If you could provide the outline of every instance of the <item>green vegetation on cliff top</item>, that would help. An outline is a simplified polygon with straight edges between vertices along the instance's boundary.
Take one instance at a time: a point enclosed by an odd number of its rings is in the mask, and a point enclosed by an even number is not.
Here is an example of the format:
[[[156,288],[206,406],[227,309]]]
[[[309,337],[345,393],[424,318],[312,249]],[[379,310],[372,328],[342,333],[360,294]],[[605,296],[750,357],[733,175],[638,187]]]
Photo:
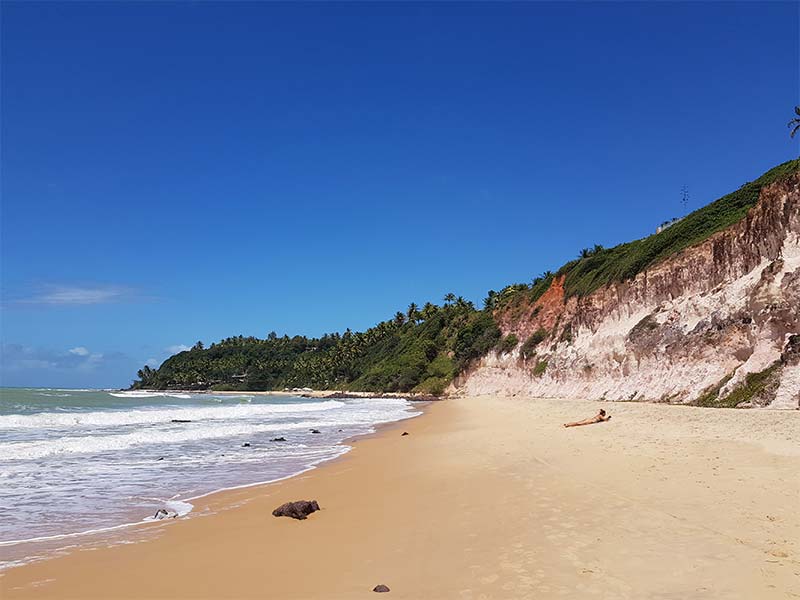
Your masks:
[[[756,204],[761,188],[780,179],[785,176],[800,169],[800,160],[792,160],[775,167],[754,181],[746,183],[739,189],[695,211],[658,233],[642,239],[593,252],[587,257],[570,262],[559,269],[558,274],[565,274],[565,295],[586,295],[609,283],[631,279],[648,267],[691,246],[695,245],[744,218],[748,210]]]
[[[562,266],[555,274],[549,271],[534,279],[531,285],[517,284],[509,286],[497,295],[497,305],[512,308],[533,304],[548,289],[554,277],[563,275],[565,296],[586,296],[606,285],[631,279],[649,267],[687,248],[702,242],[714,234],[742,220],[750,209],[756,204],[761,188],[800,170],[800,159],[795,159],[774,167],[752,182],[747,182],[737,190],[687,215],[660,232],[641,239],[608,248],[600,246],[582,250],[580,257]]]
[[[238,336],[226,339],[207,348],[198,343],[193,349],[172,356],[157,369],[143,367],[133,388],[266,390],[305,386],[321,389],[441,393],[455,375],[496,346],[507,352],[519,341],[503,339],[493,316],[496,308],[519,309],[519,315],[546,292],[557,275],[565,275],[565,294],[585,296],[605,285],[629,279],[656,263],[702,241],[741,220],[756,202],[761,188],[800,169],[800,159],[781,164],[733,192],[693,212],[657,234],[607,249],[598,246],[581,251],[581,257],[562,266],[557,273],[546,272],[531,283],[510,285],[500,292],[489,291],[483,310],[476,310],[472,304],[449,293],[441,307],[428,303],[420,312],[413,303],[406,314],[401,313],[361,333],[330,334],[319,338],[269,336],[265,339]],[[533,355],[543,332],[537,331],[524,345],[525,354]]]

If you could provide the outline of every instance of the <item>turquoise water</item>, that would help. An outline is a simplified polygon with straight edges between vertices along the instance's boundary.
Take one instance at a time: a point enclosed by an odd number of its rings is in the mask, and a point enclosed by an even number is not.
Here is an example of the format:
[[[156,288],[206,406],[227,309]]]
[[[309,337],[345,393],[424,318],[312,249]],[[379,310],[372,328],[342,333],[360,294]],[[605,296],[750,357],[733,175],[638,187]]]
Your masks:
[[[372,431],[375,425],[418,415],[407,401],[395,398],[331,400],[281,396],[195,394],[183,393],[125,392],[106,390],[28,389],[0,388],[0,562],[0,567],[13,565],[77,543],[89,532],[120,531],[127,525],[151,518],[161,507],[189,517],[193,499],[217,490],[279,479],[292,475],[347,452],[343,439]],[[285,442],[270,441],[278,436],[286,438]]]

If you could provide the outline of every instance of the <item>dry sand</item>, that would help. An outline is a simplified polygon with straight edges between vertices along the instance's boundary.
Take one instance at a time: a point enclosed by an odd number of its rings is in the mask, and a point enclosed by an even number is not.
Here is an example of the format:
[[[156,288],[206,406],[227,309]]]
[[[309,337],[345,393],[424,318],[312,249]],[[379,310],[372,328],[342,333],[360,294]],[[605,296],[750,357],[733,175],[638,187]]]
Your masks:
[[[217,494],[200,503],[192,517],[156,527],[159,532],[146,542],[72,554],[7,571],[0,581],[2,599],[56,597],[93,598],[373,598],[372,587],[383,582],[392,589],[387,598],[522,598],[741,599],[800,598],[800,412],[714,410],[650,404],[602,404],[614,417],[607,423],[565,430],[560,424],[595,414],[600,404],[592,402],[482,398],[455,399],[431,405],[424,416],[383,429],[378,435],[355,442],[355,449],[345,457],[299,477],[274,484]],[[324,509],[303,521],[271,517],[271,510],[286,500],[317,499]]]

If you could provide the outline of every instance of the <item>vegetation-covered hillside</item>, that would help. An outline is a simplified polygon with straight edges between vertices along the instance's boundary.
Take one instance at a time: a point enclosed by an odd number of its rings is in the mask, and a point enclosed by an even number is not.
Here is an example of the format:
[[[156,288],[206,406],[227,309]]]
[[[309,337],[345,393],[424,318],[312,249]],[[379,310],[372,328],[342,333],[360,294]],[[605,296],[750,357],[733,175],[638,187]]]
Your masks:
[[[503,306],[522,303],[530,305],[538,299],[549,287],[554,277],[564,275],[564,296],[586,296],[606,285],[631,279],[654,264],[691,246],[701,243],[712,235],[740,221],[757,202],[761,188],[778,180],[793,172],[800,170],[800,159],[795,159],[781,164],[768,171],[757,179],[676,221],[661,232],[641,239],[607,248],[598,245],[581,250],[578,258],[564,265],[555,274],[549,271],[534,279],[531,284],[517,284],[509,286],[497,295],[497,304]]]
[[[587,295],[605,285],[632,278],[650,266],[740,221],[756,203],[762,187],[800,169],[800,159],[779,165],[733,192],[693,212],[655,235],[607,249],[600,246],[582,250],[579,258],[566,264],[556,273],[548,271],[527,284],[511,284],[498,293],[490,291],[482,310],[476,310],[472,304],[449,294],[442,307],[428,303],[420,312],[413,303],[408,310],[361,333],[330,334],[319,338],[269,336],[265,339],[237,337],[228,338],[205,349],[200,342],[191,350],[170,357],[156,370],[144,366],[132,387],[163,389],[223,389],[264,390],[307,386],[319,389],[335,389],[440,393],[454,377],[471,362],[495,348],[502,352],[512,351],[519,342],[511,336],[502,340],[494,316],[498,311],[528,308],[549,289],[555,277],[563,274],[565,296]]]
[[[464,368],[470,361],[483,355],[497,343],[500,333],[489,310],[478,311],[471,303],[449,296],[443,307],[428,304],[420,311],[413,303],[406,313],[397,313],[393,319],[382,322],[362,333],[329,334],[319,338],[278,336],[271,334],[265,339],[243,336],[228,338],[205,349],[199,342],[193,349],[171,356],[156,370],[144,367],[133,387],[163,389],[265,390],[307,386],[320,389],[441,393],[456,373]]]

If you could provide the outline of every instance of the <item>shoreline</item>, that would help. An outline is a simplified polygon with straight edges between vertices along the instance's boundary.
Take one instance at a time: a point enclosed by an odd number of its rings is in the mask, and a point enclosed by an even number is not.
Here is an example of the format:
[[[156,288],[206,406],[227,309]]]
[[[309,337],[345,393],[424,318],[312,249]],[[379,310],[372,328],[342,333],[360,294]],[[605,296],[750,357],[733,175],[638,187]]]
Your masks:
[[[383,429],[422,417],[429,402],[417,400],[409,409],[409,413],[418,412],[394,421],[380,422],[372,425],[373,431],[355,434],[341,440],[332,448],[341,448],[342,452],[330,458],[324,458],[296,472],[273,479],[241,484],[212,490],[195,496],[180,499],[175,501],[192,506],[187,512],[175,518],[158,520],[147,518],[89,530],[20,540],[0,541],[0,552],[4,548],[62,540],[75,540],[76,545],[68,547],[71,551],[96,550],[101,543],[110,546],[127,543],[124,539],[112,539],[107,537],[115,532],[130,531],[132,536],[150,529],[167,527],[176,522],[190,519],[209,504],[209,499],[214,496],[277,484],[308,473],[345,458],[353,449],[353,444],[362,439],[368,439],[379,434]],[[0,590],[2,590],[2,577],[9,569],[24,567],[65,556],[64,552],[55,548],[53,556],[37,556],[26,561],[11,561],[21,563],[0,569]],[[266,395],[283,395],[298,397],[296,392],[246,392],[247,394]],[[173,391],[170,393],[201,393],[193,392]],[[243,393],[230,392],[231,395],[239,395]],[[322,394],[313,398],[325,398]],[[165,501],[166,506],[172,501]]]
[[[237,396],[247,395],[258,396],[278,396],[331,399],[342,398],[392,398],[405,399],[411,402],[433,402],[455,397],[457,395],[448,395],[436,396],[415,392],[387,392],[332,390],[315,390],[308,388],[307,389],[285,390],[234,391],[232,390],[216,391],[208,389],[202,390],[185,390],[181,389],[169,390],[144,389],[128,390],[118,390],[118,392],[144,392],[156,394],[160,393],[169,394],[199,394]]]
[[[135,544],[74,553],[3,571],[0,582],[3,598],[85,597],[110,598],[180,597],[343,598],[371,597],[371,588],[382,582],[401,598],[455,598],[588,597],[593,591],[605,597],[644,598],[665,594],[685,598],[785,598],[800,592],[800,521],[794,508],[800,491],[800,452],[794,437],[800,426],[797,412],[679,409],[670,405],[484,397],[454,399],[428,405],[420,417],[384,424],[376,432],[355,438],[351,451],[312,470],[279,482],[215,493],[195,505],[194,518],[173,520],[156,536]],[[272,517],[271,510],[288,500],[318,500],[322,510],[303,521]],[[612,422],[566,430],[560,423],[595,413],[600,405],[613,412]]]

